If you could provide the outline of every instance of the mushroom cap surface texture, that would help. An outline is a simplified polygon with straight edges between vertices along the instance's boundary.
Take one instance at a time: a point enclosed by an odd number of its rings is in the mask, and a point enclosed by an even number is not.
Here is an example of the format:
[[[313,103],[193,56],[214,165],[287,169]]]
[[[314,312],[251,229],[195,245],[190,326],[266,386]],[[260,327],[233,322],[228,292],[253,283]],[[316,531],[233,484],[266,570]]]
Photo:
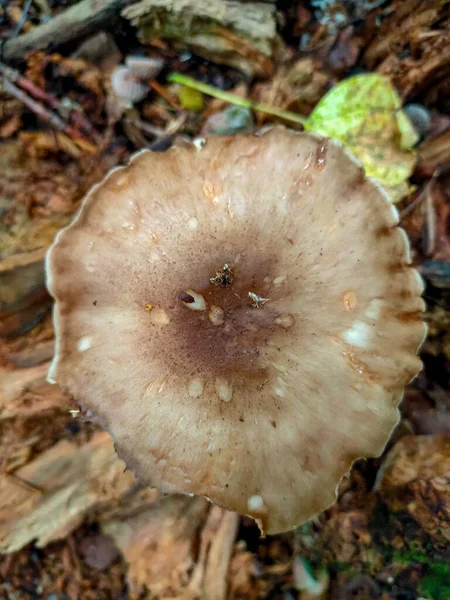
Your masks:
[[[364,176],[363,167],[337,143],[314,135],[275,128],[261,136],[214,138],[190,148],[173,148],[165,153],[140,152],[126,167],[116,169],[90,191],[72,224],[59,233],[47,257],[48,286],[56,301],[54,312],[57,345],[48,378],[70,392],[112,435],[119,455],[143,482],[169,493],[202,494],[225,508],[254,517],[265,532],[274,533],[294,528],[334,503],[339,482],[357,458],[380,455],[399,417],[397,408],[404,387],[422,367],[416,352],[424,338],[422,280],[410,264],[408,240],[398,225],[398,214],[379,185]]]

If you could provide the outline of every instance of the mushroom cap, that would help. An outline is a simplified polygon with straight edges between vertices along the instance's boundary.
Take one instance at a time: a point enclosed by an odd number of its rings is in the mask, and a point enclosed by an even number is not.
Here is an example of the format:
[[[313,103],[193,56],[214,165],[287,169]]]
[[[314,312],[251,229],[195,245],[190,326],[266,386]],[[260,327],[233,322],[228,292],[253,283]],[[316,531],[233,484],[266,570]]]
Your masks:
[[[132,71],[128,66],[119,65],[114,70],[111,77],[111,82],[113,90],[118,97],[130,103],[135,103],[143,100],[148,93],[149,89],[148,85],[140,80]]]
[[[126,67],[137,77],[141,79],[152,79],[158,76],[164,65],[163,59],[137,55],[131,55],[126,58],[125,63]]]
[[[399,417],[397,408],[404,387],[422,367],[416,353],[424,337],[422,281],[410,264],[408,240],[398,225],[398,214],[379,185],[364,176],[363,167],[336,142],[311,134],[275,128],[261,136],[214,138],[190,148],[173,148],[165,153],[140,152],[126,167],[116,169],[90,191],[73,223],[58,235],[47,259],[48,286],[56,301],[54,312],[57,344],[48,379],[68,390],[112,435],[119,455],[143,482],[169,492],[202,494],[223,507],[254,517],[268,534],[292,529],[334,503],[339,482],[357,458],[380,455]]]

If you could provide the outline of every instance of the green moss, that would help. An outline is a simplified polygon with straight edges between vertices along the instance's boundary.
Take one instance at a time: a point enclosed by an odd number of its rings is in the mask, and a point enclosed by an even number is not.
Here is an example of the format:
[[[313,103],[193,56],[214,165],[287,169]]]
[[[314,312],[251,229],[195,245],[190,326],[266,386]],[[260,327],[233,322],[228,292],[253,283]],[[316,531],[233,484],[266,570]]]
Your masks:
[[[428,556],[422,550],[418,549],[411,549],[403,553],[399,552],[393,552],[393,560],[397,562],[409,564],[417,563],[424,564],[428,564],[430,560]]]
[[[429,566],[427,575],[422,580],[419,586],[419,589],[422,596],[428,600],[450,600],[450,567],[448,564],[440,563],[429,565]]]

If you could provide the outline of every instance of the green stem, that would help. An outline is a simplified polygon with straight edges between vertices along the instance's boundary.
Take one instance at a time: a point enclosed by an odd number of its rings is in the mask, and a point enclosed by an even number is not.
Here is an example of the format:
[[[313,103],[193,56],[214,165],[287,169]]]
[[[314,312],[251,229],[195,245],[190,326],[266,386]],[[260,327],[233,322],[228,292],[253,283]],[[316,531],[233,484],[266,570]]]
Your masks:
[[[167,82],[176,83],[194,89],[205,94],[235,105],[250,109],[277,117],[300,124],[305,125],[307,119],[291,111],[285,111],[269,105],[257,103],[229,92],[224,91],[214,87],[178,73],[170,73],[167,78]]]

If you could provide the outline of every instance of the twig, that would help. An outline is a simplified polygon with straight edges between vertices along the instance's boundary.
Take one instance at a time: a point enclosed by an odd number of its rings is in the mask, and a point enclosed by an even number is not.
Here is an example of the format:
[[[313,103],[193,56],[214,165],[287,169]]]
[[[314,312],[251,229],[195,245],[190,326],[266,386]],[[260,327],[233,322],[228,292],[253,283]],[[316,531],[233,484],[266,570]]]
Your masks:
[[[92,143],[80,135],[78,131],[68,125],[57,115],[46,108],[29,96],[5,77],[3,77],[2,85],[2,89],[7,93],[19,100],[40,118],[48,123],[58,131],[65,133],[73,144],[74,144],[80,149],[90,153],[94,152],[96,149]]]
[[[19,34],[27,19],[28,12],[30,8],[32,1],[33,0],[27,0],[22,10],[22,14],[20,19],[15,28],[12,34],[12,38],[16,37]]]
[[[4,76],[2,85],[4,91],[19,100],[29,108],[33,112],[42,119],[50,124],[51,126],[60,131],[66,131],[67,127],[63,120],[57,115],[49,111],[39,103],[29,97],[26,93],[11,82]]]
[[[432,176],[416,199],[403,210],[400,213],[399,220],[401,221],[407,216],[411,213],[420,205],[425,201],[427,196],[441,173],[441,169],[436,168]]]
[[[3,46],[3,60],[7,62],[21,60],[28,50],[56,48],[71,41],[87,36],[110,24],[112,20],[117,19],[121,11],[131,0],[124,0],[81,0],[80,2],[64,11],[51,20],[32,29],[28,32],[17,37],[6,41]]]
[[[150,83],[151,88],[155,90],[169,105],[177,111],[182,110],[182,108],[171,96],[164,87],[153,79]]]
[[[125,118],[124,121],[133,125],[145,132],[158,138],[161,138],[165,136],[169,136],[173,135],[179,131],[184,124],[186,119],[184,115],[181,115],[181,117],[176,119],[169,124],[165,129],[161,127],[156,126],[148,122],[139,119],[135,119]]]
[[[62,108],[62,102],[55,96],[43,90],[37,86],[31,81],[25,77],[18,71],[7,66],[0,62],[0,73],[23,90],[29,93],[36,99],[44,101],[47,104],[53,109],[60,111]],[[70,112],[69,116],[73,123],[86,133],[85,134],[99,136],[90,122],[81,114],[75,110],[71,111]]]
[[[177,83],[197,90],[205,94],[235,105],[250,109],[300,124],[305,125],[307,119],[291,111],[287,111],[271,106],[254,102],[248,99],[229,92],[224,91],[214,87],[178,73],[170,73],[166,79],[170,82]]]

